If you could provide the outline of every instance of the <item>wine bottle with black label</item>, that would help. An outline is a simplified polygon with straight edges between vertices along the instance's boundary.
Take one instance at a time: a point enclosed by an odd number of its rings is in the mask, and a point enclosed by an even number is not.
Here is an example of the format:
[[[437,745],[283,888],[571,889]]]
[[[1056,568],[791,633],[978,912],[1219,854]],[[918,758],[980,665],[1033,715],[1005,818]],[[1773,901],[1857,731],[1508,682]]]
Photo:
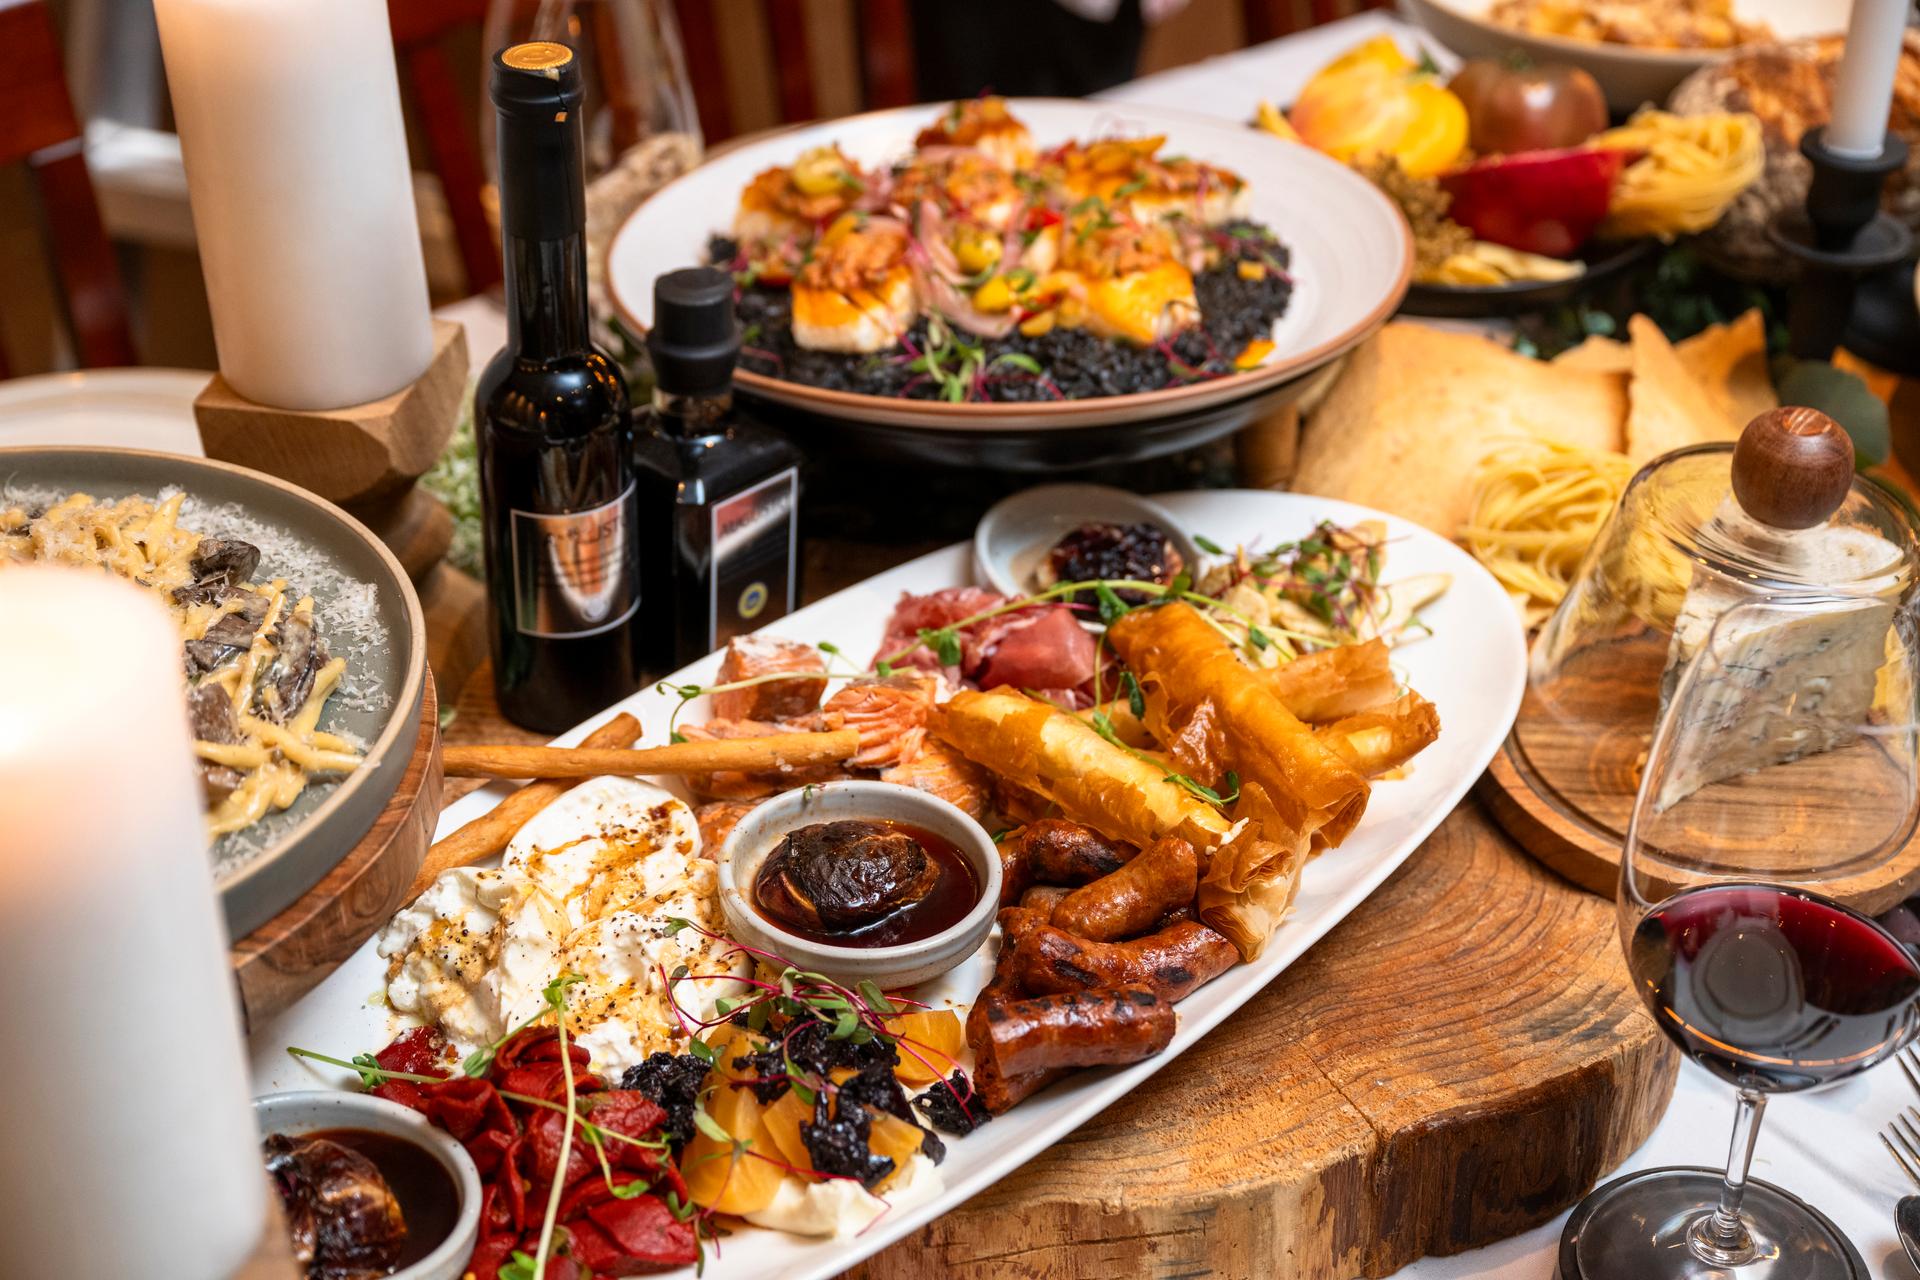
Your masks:
[[[550,733],[565,729],[632,692],[640,684],[636,647],[641,590],[628,392],[616,364],[591,344],[588,317],[580,67],[568,46],[538,41],[506,48],[494,58],[490,95],[496,108],[508,340],[477,380],[475,411],[496,698],[504,715],[521,726]]]
[[[799,590],[798,536],[799,456],[782,434],[734,405],[732,379],[740,345],[731,277],[708,267],[668,272],[655,282],[653,322],[646,341],[657,379],[651,408],[639,421],[636,438],[637,475],[646,530],[642,542],[642,575],[654,590],[671,593],[673,628],[649,627],[643,642],[644,663],[655,675],[673,670],[794,610]]]

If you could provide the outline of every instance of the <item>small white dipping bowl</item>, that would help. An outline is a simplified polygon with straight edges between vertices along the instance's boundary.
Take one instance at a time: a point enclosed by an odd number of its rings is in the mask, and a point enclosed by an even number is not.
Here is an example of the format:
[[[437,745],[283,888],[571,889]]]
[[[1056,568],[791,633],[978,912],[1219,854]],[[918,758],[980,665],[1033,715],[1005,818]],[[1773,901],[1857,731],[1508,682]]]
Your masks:
[[[722,846],[718,860],[721,902],[734,938],[782,957],[798,968],[815,971],[849,984],[868,979],[883,988],[906,987],[930,980],[960,964],[984,943],[996,919],[1002,879],[999,853],[986,829],[949,802],[909,787],[878,781],[841,781],[795,789],[763,802],[738,823]],[[766,858],[789,832],[818,823],[851,819],[894,821],[921,827],[950,841],[972,865],[981,888],[980,902],[957,924],[924,940],[884,947],[841,946],[810,941],[783,930],[756,910],[752,902],[753,882]]]
[[[439,1161],[453,1182],[459,1201],[459,1210],[447,1239],[420,1261],[393,1274],[388,1280],[455,1280],[462,1275],[478,1239],[482,1186],[476,1165],[460,1143],[419,1113],[391,1101],[365,1094],[331,1090],[281,1092],[254,1098],[252,1107],[261,1137],[276,1133],[294,1136],[330,1129],[364,1129],[412,1141]]]
[[[987,512],[976,528],[973,555],[975,581],[1013,598],[1028,595],[1038,590],[1037,572],[1051,549],[1070,531],[1089,522],[1122,525],[1149,523],[1163,530],[1197,579],[1201,552],[1190,536],[1164,507],[1136,494],[1108,486],[1088,484],[1054,484],[1028,489],[1002,500]]]

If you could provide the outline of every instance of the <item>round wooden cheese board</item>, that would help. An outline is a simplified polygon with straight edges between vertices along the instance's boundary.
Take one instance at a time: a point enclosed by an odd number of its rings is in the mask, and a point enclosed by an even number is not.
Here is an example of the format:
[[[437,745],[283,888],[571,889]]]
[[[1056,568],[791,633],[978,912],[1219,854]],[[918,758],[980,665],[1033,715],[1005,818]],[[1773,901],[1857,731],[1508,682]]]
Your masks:
[[[1492,816],[1523,849],[1581,888],[1611,900],[1616,892],[1623,843],[1656,717],[1659,663],[1665,661],[1662,642],[1648,672],[1644,646],[1622,646],[1611,664],[1594,663],[1581,681],[1563,681],[1559,696],[1581,726],[1612,720],[1618,727],[1598,736],[1561,724],[1539,711],[1530,692],[1515,727],[1481,779],[1479,790]],[[1910,820],[1896,828],[1888,826],[1899,816],[1854,806],[1844,765],[1811,756],[1782,767],[1805,771],[1830,771],[1834,801],[1819,816],[1829,848],[1865,846],[1843,834],[1843,823],[1877,838],[1889,830],[1910,830],[1906,839],[1883,846],[1893,851],[1861,871],[1823,883],[1821,893],[1872,917],[1886,913],[1920,889],[1920,840],[1912,837]],[[1776,844],[1784,857],[1796,845],[1766,826],[1779,818],[1778,806],[1753,802],[1750,789],[1770,786],[1770,769],[1726,785],[1723,830],[1729,839],[1746,834],[1757,846]],[[1812,830],[1801,844],[1816,848],[1824,835]]]

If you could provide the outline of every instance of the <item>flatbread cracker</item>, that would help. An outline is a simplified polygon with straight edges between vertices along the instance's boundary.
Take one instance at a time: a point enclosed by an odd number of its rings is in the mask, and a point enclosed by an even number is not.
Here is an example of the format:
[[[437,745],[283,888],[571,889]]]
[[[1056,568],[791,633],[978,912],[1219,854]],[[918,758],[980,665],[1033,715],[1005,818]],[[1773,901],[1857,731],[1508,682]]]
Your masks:
[[[1612,373],[1624,375],[1629,373],[1631,368],[1631,353],[1628,344],[1600,335],[1591,335],[1580,344],[1561,353],[1550,362],[1554,367]]]
[[[1674,350],[1682,365],[1692,374],[1708,397],[1730,422],[1740,429],[1758,415],[1779,405],[1769,371],[1764,320],[1756,308],[1730,322],[1713,326],[1675,345]]]
[[[1524,357],[1486,338],[1402,322],[1388,325],[1358,351],[1304,431],[1294,490],[1357,502],[1402,516],[1452,538],[1469,515],[1475,471],[1489,451],[1506,439],[1548,439],[1595,450],[1620,450],[1628,403],[1622,375],[1559,367]]]
[[[1658,326],[1644,315],[1634,315],[1629,322],[1633,363],[1630,381],[1630,406],[1626,424],[1626,452],[1637,465],[1670,451],[1695,444],[1736,439],[1740,429],[1729,412],[1721,407],[1688,370]]]

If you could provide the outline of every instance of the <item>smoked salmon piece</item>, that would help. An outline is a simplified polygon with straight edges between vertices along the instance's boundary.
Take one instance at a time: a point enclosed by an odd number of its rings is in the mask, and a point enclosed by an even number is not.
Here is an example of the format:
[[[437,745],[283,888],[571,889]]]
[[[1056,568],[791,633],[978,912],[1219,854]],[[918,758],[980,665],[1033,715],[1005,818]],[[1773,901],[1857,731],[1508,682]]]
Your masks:
[[[772,721],[816,712],[827,685],[824,658],[815,647],[801,642],[754,634],[730,640],[715,682],[722,685],[765,675],[788,672],[819,673],[818,678],[777,680],[711,694],[712,713],[717,721]],[[792,731],[775,728],[765,732]]]
[[[761,802],[757,800],[726,800],[702,804],[695,809],[695,815],[702,837],[702,856],[710,860],[717,860],[722,846],[736,825]]]
[[[853,681],[832,696],[822,707],[822,714],[830,720],[839,717],[839,727],[854,728],[859,734],[860,750],[845,763],[854,768],[888,768],[912,761],[919,755],[925,740],[928,716],[933,706],[939,678],[923,671],[901,672],[883,679]]]
[[[992,809],[992,777],[987,771],[938,739],[928,738],[912,760],[881,771],[880,780],[914,788],[948,801],[976,820],[984,820]]]

